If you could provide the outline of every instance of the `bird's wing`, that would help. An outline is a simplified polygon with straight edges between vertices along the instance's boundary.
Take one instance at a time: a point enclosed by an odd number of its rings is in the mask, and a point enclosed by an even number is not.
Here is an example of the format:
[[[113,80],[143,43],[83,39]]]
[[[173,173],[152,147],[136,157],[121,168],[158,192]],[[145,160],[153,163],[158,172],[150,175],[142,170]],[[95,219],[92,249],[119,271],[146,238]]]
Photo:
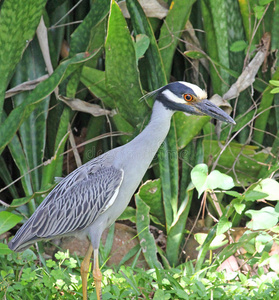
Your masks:
[[[123,179],[123,170],[110,166],[103,166],[88,172],[84,172],[89,169],[81,168],[78,172],[74,171],[71,176],[64,178],[45,199],[27,222],[23,225],[9,245],[13,250],[24,248],[24,245],[29,245],[31,241],[67,234],[81,230],[87,227],[95,221],[97,217],[109,208],[114,202],[116,198]]]

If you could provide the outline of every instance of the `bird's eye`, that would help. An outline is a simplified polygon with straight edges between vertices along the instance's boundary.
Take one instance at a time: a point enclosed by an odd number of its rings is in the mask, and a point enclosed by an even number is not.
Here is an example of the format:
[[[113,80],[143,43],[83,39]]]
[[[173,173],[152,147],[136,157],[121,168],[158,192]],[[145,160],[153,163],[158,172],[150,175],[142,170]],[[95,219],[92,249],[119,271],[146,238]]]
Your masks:
[[[190,94],[185,94],[183,95],[184,99],[188,102],[191,102],[193,100],[193,96]]]

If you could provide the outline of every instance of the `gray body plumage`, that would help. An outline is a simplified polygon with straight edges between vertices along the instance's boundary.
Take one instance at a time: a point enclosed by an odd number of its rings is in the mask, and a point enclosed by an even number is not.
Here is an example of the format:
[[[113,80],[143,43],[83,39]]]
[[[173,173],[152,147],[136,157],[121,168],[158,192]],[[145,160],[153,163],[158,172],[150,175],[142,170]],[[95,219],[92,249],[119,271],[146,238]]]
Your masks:
[[[43,239],[50,239],[58,236],[73,235],[82,231],[90,236],[94,249],[98,249],[100,239],[102,232],[116,220],[125,209],[138,186],[153,158],[168,132],[171,118],[173,112],[165,109],[160,102],[155,102],[153,112],[150,122],[145,129],[145,130],[129,143],[123,146],[114,149],[88,162],[77,169],[61,180],[57,186],[51,191],[27,222],[20,228],[15,237],[9,244],[10,248],[16,251],[21,251],[30,246],[30,244]]]
[[[9,242],[9,246],[12,250],[21,251],[28,247],[34,242],[59,236],[79,234],[83,233],[89,235],[94,249],[98,249],[102,232],[116,220],[125,209],[143,177],[157,151],[164,140],[169,130],[171,118],[175,111],[181,111],[199,115],[208,115],[229,123],[235,123],[231,117],[206,99],[206,93],[196,86],[185,82],[174,82],[156,91],[157,95],[153,108],[152,115],[149,123],[139,135],[127,144],[109,151],[76,169],[61,181],[45,199],[30,218],[19,230],[13,239]]]

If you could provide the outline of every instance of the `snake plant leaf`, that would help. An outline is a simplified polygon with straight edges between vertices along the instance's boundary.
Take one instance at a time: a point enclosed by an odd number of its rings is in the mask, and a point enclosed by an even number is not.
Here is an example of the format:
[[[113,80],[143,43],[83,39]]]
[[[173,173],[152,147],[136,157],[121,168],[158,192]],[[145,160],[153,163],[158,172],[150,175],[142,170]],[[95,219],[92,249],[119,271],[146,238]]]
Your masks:
[[[114,100],[108,92],[106,85],[105,76],[105,72],[90,67],[84,66],[82,72],[81,78],[81,82],[89,89],[91,93],[102,100],[105,104],[107,106],[112,109],[116,109],[116,104]],[[121,114],[117,113],[112,117],[114,123],[118,130],[126,133],[130,133],[130,135],[124,135],[120,137],[122,143],[124,144],[131,140],[136,132],[134,128]]]
[[[180,112],[176,112],[174,116],[175,124],[177,139],[177,145],[180,150],[186,147],[192,140],[201,130],[205,124],[209,122],[209,117],[204,116],[186,116],[184,113]]]
[[[68,126],[70,115],[70,107],[64,107],[60,119],[58,126],[57,131],[55,138],[54,149],[53,157],[49,161],[45,162],[45,167],[44,165],[41,183],[41,189],[47,189],[48,185],[54,183],[54,178],[62,176],[63,155],[62,155],[68,136]]]
[[[202,0],[202,13],[203,17],[207,43],[207,50],[210,57],[214,60],[229,68],[228,34],[227,24],[226,5],[223,0]],[[220,94],[220,95],[225,93],[227,89],[227,85],[229,81],[229,75],[221,68],[210,65],[210,70],[212,82],[214,93]]]
[[[26,197],[21,198],[13,199],[12,203],[10,204],[10,208],[13,209],[17,207],[21,206],[27,203],[33,198],[37,196],[41,196],[43,197],[49,192],[53,189],[54,185],[53,184],[49,184],[49,185],[42,189],[38,191],[37,191],[31,195]]]
[[[9,115],[5,121],[0,127],[0,134],[1,138],[0,143],[0,154],[4,149],[4,148],[10,141],[18,129],[21,124],[26,120],[31,113],[43,99],[49,95],[58,86],[61,81],[67,77],[79,66],[76,65],[83,63],[91,58],[94,54],[88,56],[83,53],[75,55],[74,57],[63,62],[60,65],[48,79],[42,82],[30,93],[22,104],[14,109]]]
[[[14,161],[20,172],[23,175],[21,179],[21,183],[23,188],[26,195],[28,195],[32,194],[33,190],[30,176],[28,175],[30,170],[28,167],[28,164],[26,160],[26,157],[23,150],[22,145],[18,136],[14,135],[11,141],[8,146]],[[9,181],[12,182],[12,181],[13,180]],[[13,197],[16,198],[18,197]]]
[[[0,72],[1,76],[0,87],[0,122],[1,124],[4,96],[5,91],[15,68],[20,59],[22,54],[29,42],[33,37],[40,20],[45,5],[47,1],[45,0],[28,0],[24,1],[10,0],[5,0],[1,6],[0,15]]]
[[[149,213],[150,209],[148,205],[140,198],[139,194],[136,194],[135,196],[137,208],[136,215],[136,223],[139,239],[143,254],[146,260],[146,261],[150,267],[151,268],[158,267],[156,268],[161,269],[162,267],[161,263],[158,261],[157,256],[157,250],[155,241],[153,236],[150,232],[149,230],[150,220]]]
[[[140,188],[139,193],[140,198],[150,207],[150,214],[151,214],[158,218],[163,225],[165,223],[164,208],[162,202],[161,183],[161,179],[156,179],[158,180],[152,180],[154,181],[149,180],[143,184]]]
[[[172,2],[168,14],[161,28],[160,33],[159,41],[158,45],[164,66],[165,72],[167,79],[169,79],[171,71],[173,60],[174,53],[177,47],[178,42],[181,35],[185,27],[186,23],[189,18],[191,10],[195,0],[177,0]]]
[[[139,73],[137,67],[136,55],[134,45],[125,19],[118,5],[115,1],[112,1],[108,24],[108,31],[105,46],[106,56],[105,75],[107,88],[108,92],[114,100],[121,115],[131,124],[135,126],[143,121],[147,113],[147,107],[145,103],[138,100],[142,97],[142,93],[139,78]]]
[[[81,24],[77,28],[71,36],[70,53],[70,57],[80,52],[86,52],[90,38],[93,32],[94,27],[101,22],[108,15],[110,6],[110,0],[97,0],[92,3],[92,6],[89,12]]]
[[[204,157],[204,161],[207,163],[217,158],[222,150],[222,153],[218,161],[217,169],[221,172],[231,176],[237,184],[238,180],[244,184],[249,185],[253,182],[255,182],[255,178],[258,178],[258,174],[262,169],[266,170],[269,166],[265,164],[267,159],[269,155],[263,151],[257,152],[258,147],[248,145],[244,145],[233,142],[227,147],[223,151],[220,147],[218,141],[214,140],[203,140]],[[234,167],[235,173],[231,171],[227,173],[227,170],[231,168],[232,164]],[[237,157],[237,163],[234,162]]]
[[[91,41],[90,39],[94,34],[97,25],[101,23],[109,13],[110,1],[108,0],[103,1],[99,0],[93,3],[89,13],[87,15],[80,26],[77,27],[77,28],[71,36],[71,40],[70,51],[69,57],[71,57],[75,54],[89,50],[90,46],[89,44]],[[71,77],[67,85],[67,91],[66,93],[67,97],[75,97],[75,95],[79,85],[82,68],[80,67]],[[100,49],[103,44],[103,41],[101,41],[101,45],[94,45],[94,49],[98,48]],[[99,50],[99,54],[95,56],[95,60],[103,53]]]
[[[9,185],[12,181],[13,183],[12,175],[11,177],[10,171],[7,164],[5,160],[1,155],[0,158],[0,166],[1,164],[0,172],[0,176],[5,185]],[[9,188],[9,190],[13,198],[14,196],[14,198],[18,197],[18,192],[15,186],[14,185],[10,185]],[[1,192],[3,191],[1,187]]]
[[[48,113],[49,97],[46,97],[44,100],[37,104],[36,108],[29,115],[19,128],[18,134],[20,138],[20,142],[22,146],[23,152],[13,152],[13,159],[16,160],[20,169],[25,168],[32,184],[32,191],[25,190],[26,195],[29,195],[35,191],[40,189],[41,178],[42,174],[42,169],[36,167],[42,164],[44,158],[46,141],[45,137],[46,135],[46,125]],[[42,76],[46,73],[44,60],[42,56],[40,47],[37,39],[35,38],[29,45],[29,46],[24,53],[20,62],[17,66],[13,77],[10,83],[11,87],[15,87],[23,82],[30,80],[34,80],[38,77]],[[22,104],[31,92],[26,91],[12,97],[15,108]],[[23,154],[25,156],[21,159],[16,157]],[[27,166],[19,166],[20,161]],[[32,173],[27,171],[32,170]]]
[[[168,259],[171,266],[176,266],[179,262],[179,258],[181,251],[181,244],[184,236],[184,232],[192,201],[194,188],[193,184],[190,184],[186,190],[186,194],[182,202],[174,219],[170,229],[167,236],[167,243],[166,254]]]
[[[173,220],[173,216],[177,213],[178,202],[178,155],[174,122],[172,121],[168,136],[162,145],[158,153],[160,173],[160,177],[162,181],[162,186],[167,232],[169,230]],[[144,34],[148,36],[150,40],[150,44],[145,54],[145,68],[141,68],[141,72],[146,76],[149,89],[154,90],[159,88],[162,86],[167,84],[167,81],[163,63],[155,36],[151,26],[142,9],[139,3],[136,1],[126,0],[127,6],[129,11],[133,28],[136,34]]]
[[[150,41],[150,45],[145,54],[146,59],[148,67],[141,71],[148,73],[147,74],[148,82],[150,91],[155,90],[167,84],[167,80],[161,56],[159,52],[159,48],[150,23],[146,17],[140,4],[136,1],[131,0],[127,0],[126,2],[131,18],[132,25],[136,35],[140,34],[144,34],[148,37]]]
[[[229,68],[222,64],[217,60],[213,59],[215,58],[210,57],[204,53],[194,50],[190,50],[184,52],[185,55],[190,58],[195,59],[207,58],[213,66],[217,66],[223,69],[224,71],[225,72],[235,78],[238,78],[239,74],[239,73]]]
[[[105,104],[107,106],[112,109],[115,108],[115,104],[113,100],[108,93],[105,82],[105,72],[97,69],[85,66],[84,66],[82,70],[81,78],[81,82],[87,87],[92,94],[101,99]]]
[[[264,135],[268,120],[270,113],[270,109],[274,100],[274,94],[271,94],[272,86],[267,86],[263,93],[261,102],[258,111],[259,116],[256,118],[255,123],[255,129],[256,129],[254,133],[253,140],[258,144],[262,144],[264,139]],[[272,77],[272,80],[279,80],[279,69],[278,67]]]

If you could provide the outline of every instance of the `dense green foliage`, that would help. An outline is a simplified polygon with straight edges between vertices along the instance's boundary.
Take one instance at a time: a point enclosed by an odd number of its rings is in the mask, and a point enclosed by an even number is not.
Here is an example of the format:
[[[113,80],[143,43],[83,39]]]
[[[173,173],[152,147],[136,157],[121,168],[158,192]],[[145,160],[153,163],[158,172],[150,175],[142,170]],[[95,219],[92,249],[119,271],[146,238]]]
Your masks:
[[[105,268],[103,271],[104,277],[103,299],[154,299],[158,300],[165,299],[248,299],[276,299],[278,296],[279,279],[275,271],[265,275],[262,268],[259,269],[259,275],[250,276],[246,276],[240,273],[233,275],[229,282],[225,274],[220,272],[211,272],[209,267],[205,276],[203,273],[194,273],[194,268],[191,262],[187,262],[178,267],[167,270],[159,269],[151,269],[147,271],[134,267],[129,267],[121,266],[118,270]],[[78,258],[70,257],[68,253],[58,252],[55,256],[55,261],[50,259],[45,262],[43,267],[35,267],[34,262],[36,255],[31,250],[27,250],[20,255],[14,253],[9,255],[4,263],[1,272],[1,285],[0,296],[4,299],[18,299],[22,300],[29,299],[76,299],[82,296],[82,289],[78,266],[79,262]],[[96,299],[96,296],[91,285],[89,286],[89,299]],[[239,279],[235,282],[231,281],[238,275]],[[88,283],[93,283],[91,278]],[[20,275],[20,282],[17,281]],[[24,264],[25,268],[21,269]]]
[[[136,258],[141,249],[150,268],[148,272],[126,268],[105,277],[109,284],[104,290],[104,299],[118,299],[143,297],[157,299],[188,299],[232,297],[238,295],[268,299],[268,295],[275,296],[279,281],[263,274],[261,266],[254,277],[238,272],[234,278],[238,280],[231,289],[224,274],[215,269],[241,247],[245,248],[244,261],[252,266],[264,265],[278,273],[278,255],[268,256],[272,245],[277,242],[278,205],[273,202],[279,200],[278,176],[279,132],[279,72],[277,66],[279,7],[279,1],[247,0],[243,1],[203,0],[165,0],[165,7],[144,11],[136,0],[126,0],[125,5],[130,17],[124,16],[117,2],[108,0],[82,1],[76,8],[71,1],[59,1],[25,0],[23,6],[14,0],[5,0],[0,7],[0,198],[0,234],[4,234],[0,245],[1,263],[0,296],[17,300],[15,295],[24,288],[26,297],[42,291],[38,299],[45,299],[50,295],[80,295],[80,282],[76,262],[57,257],[58,262],[43,262],[43,268],[31,263],[36,258],[36,250],[17,256],[7,248],[8,232],[32,213],[55,184],[55,177],[67,175],[76,166],[69,154],[73,151],[76,163],[85,162],[110,149],[126,143],[139,133],[148,121],[152,105],[152,99],[139,100],[145,93],[156,89],[174,80],[190,81],[208,90],[208,95],[218,94],[226,100],[221,105],[233,111],[236,127],[217,123],[217,131],[208,117],[187,116],[177,112],[172,121],[170,132],[155,158],[131,204],[119,219],[136,223],[140,246],[132,251]],[[186,221],[200,218],[201,207],[209,212],[201,218],[208,234],[195,236],[201,246],[195,263],[185,262],[187,255],[187,236],[192,234],[186,228]],[[150,224],[163,232],[167,242],[160,248],[148,228]],[[246,225],[250,230],[237,241],[228,238],[232,228]],[[75,147],[74,136],[81,136],[85,144],[80,153]],[[222,245],[226,247],[216,257],[206,260],[207,255]],[[229,98],[227,91],[239,77],[238,90]],[[124,279],[127,286],[122,288],[117,284]],[[257,289],[253,288],[261,279],[263,284]],[[247,77],[240,77],[243,71]]]

